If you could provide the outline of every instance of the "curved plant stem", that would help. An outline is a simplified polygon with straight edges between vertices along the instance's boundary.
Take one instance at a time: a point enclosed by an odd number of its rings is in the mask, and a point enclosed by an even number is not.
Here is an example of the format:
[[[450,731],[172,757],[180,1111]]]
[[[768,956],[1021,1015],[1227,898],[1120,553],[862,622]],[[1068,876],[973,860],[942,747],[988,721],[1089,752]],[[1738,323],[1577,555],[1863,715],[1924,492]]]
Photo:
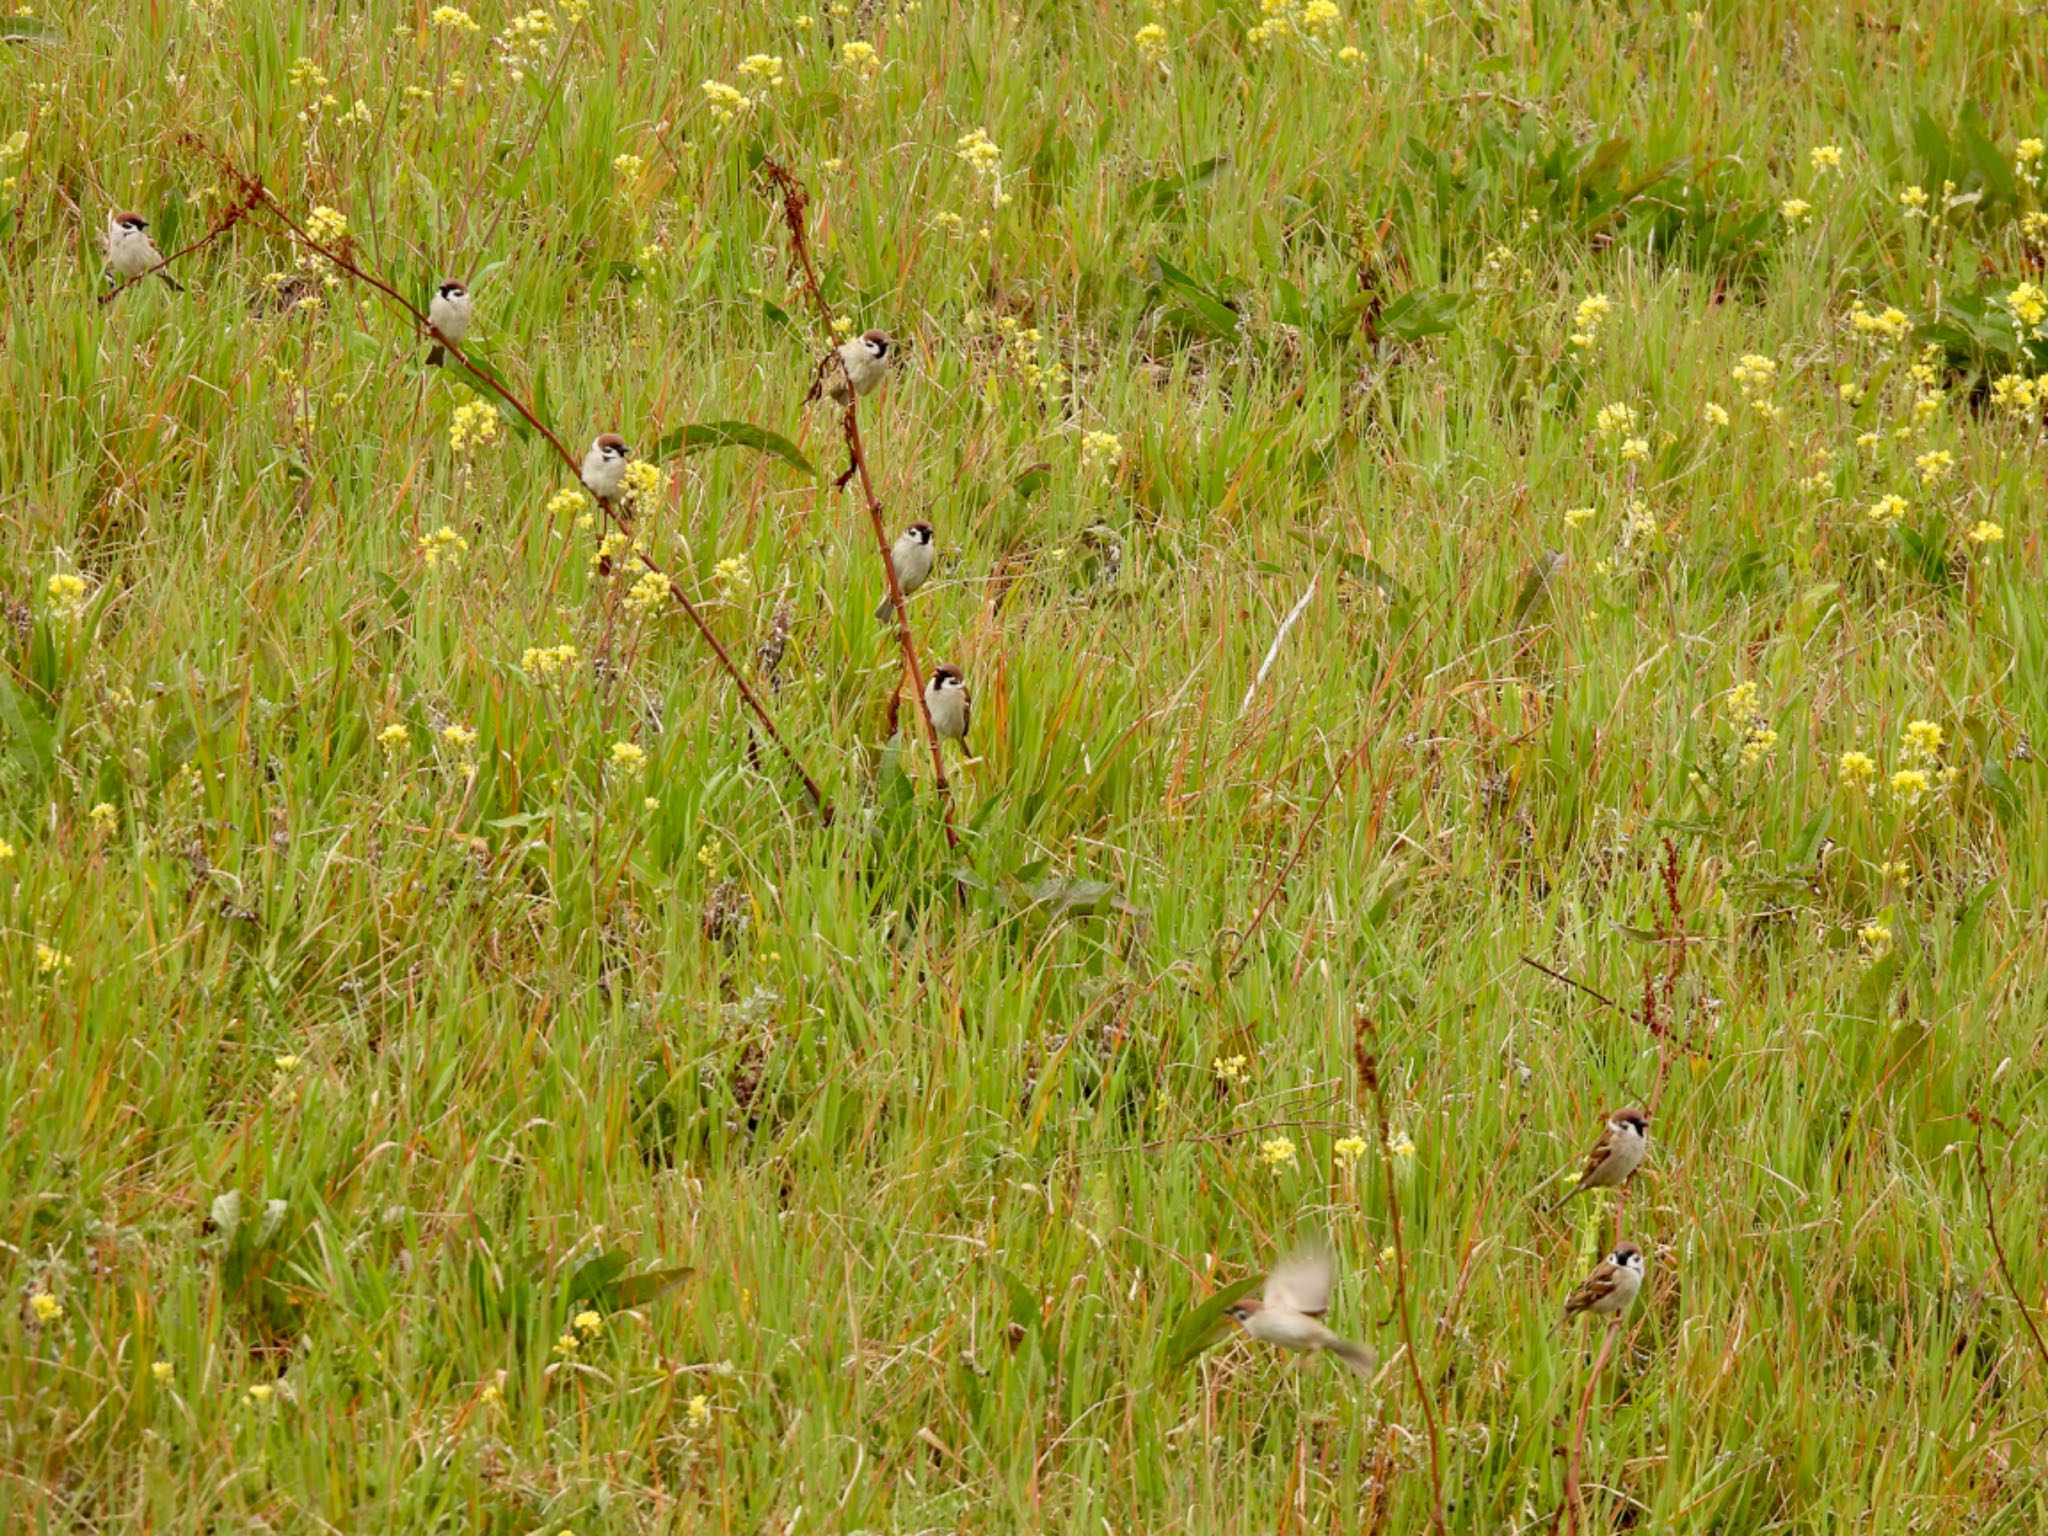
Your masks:
[[[1425,1422],[1429,1452],[1433,1529],[1441,1536],[1447,1536],[1440,1441],[1435,1412],[1417,1350],[1407,1299],[1405,1242],[1391,1153],[1388,1142],[1388,1123],[1376,1055],[1368,1049],[1368,1039],[1374,1027],[1369,1019],[1361,1015],[1355,1025],[1354,1046],[1361,1091],[1369,1097],[1383,1176],[1383,1185],[1391,1222],[1395,1260],[1396,1315],[1411,1376]]]
[[[273,196],[258,177],[246,173],[192,135],[185,141],[213,160],[241,189],[245,199],[268,210],[300,244],[379,292],[405,312],[424,334],[440,344],[468,375],[505,401],[548,442],[581,484],[581,463],[556,433],[536,415],[532,408],[492,373],[473,367],[457,344],[438,332],[423,312],[391,284],[356,263],[347,251],[318,241]],[[673,600],[689,618],[739,692],[744,703],[801,780],[820,817],[829,825],[833,814],[819,786],[780,733],[766,707],[692,601],[653,558],[636,549],[634,556],[646,569],[662,577]],[[606,519],[625,533],[631,531],[610,501],[594,498]]]
[[[848,402],[841,422],[850,457],[849,472],[858,475],[893,612],[895,632],[907,680],[925,726],[942,813],[942,825],[950,847],[958,849],[960,839],[955,825],[950,783],[945,770],[939,737],[930,715],[923,674],[901,587],[896,577],[882,507],[876,495],[858,426],[858,405],[848,377]],[[808,243],[807,226],[808,195],[800,180],[773,158],[763,160],[760,172],[780,194],[782,217],[789,234],[792,267],[818,315],[830,351],[820,365],[820,380],[828,367],[845,373],[845,365],[835,349],[832,311],[818,283]],[[814,385],[812,398],[821,392]]]

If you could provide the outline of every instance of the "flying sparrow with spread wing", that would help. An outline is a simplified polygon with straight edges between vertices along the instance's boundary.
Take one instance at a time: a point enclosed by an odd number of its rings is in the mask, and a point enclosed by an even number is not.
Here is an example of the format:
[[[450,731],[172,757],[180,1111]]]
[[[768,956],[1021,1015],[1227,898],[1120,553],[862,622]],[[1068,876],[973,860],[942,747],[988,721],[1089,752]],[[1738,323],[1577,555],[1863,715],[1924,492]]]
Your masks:
[[[183,291],[183,286],[161,267],[163,259],[148,231],[148,221],[138,213],[127,211],[109,212],[105,241],[107,264],[112,273],[123,282],[136,279],[156,269],[158,276],[174,290]]]
[[[960,669],[949,664],[937,666],[926,685],[925,702],[934,728],[941,739],[958,739],[966,749],[971,720],[971,697]]]
[[[445,362],[446,350],[442,342],[460,346],[468,333],[473,317],[472,301],[466,286],[459,281],[447,280],[438,285],[429,307],[429,320],[437,339],[427,358],[428,366],[440,366]]]
[[[906,600],[929,579],[935,560],[934,530],[929,523],[920,521],[910,525],[893,543],[890,556],[898,588]],[[885,620],[893,609],[892,598],[886,591],[874,614],[878,621]]]
[[[897,343],[881,330],[870,330],[839,345],[834,355],[825,357],[819,364],[819,386],[834,405],[844,409],[853,398],[869,395],[883,383],[893,364]]]
[[[626,467],[632,456],[632,451],[618,434],[608,432],[598,436],[586,453],[581,466],[581,479],[586,488],[601,501],[609,502],[616,498],[623,484]]]
[[[1642,1286],[1644,1275],[1644,1255],[1634,1243],[1624,1242],[1596,1267],[1589,1277],[1572,1294],[1565,1304],[1564,1322],[1582,1314],[1613,1318],[1626,1311],[1634,1302]]]
[[[1643,1162],[1647,1151],[1648,1113],[1640,1109],[1624,1108],[1611,1113],[1598,1139],[1584,1161],[1578,1184],[1551,1208],[1557,1209],[1574,1197],[1591,1190],[1617,1188],[1625,1184]]]
[[[1335,1334],[1321,1322],[1327,1314],[1334,1278],[1334,1264],[1328,1253],[1307,1250],[1290,1256],[1275,1266],[1266,1279],[1261,1299],[1242,1298],[1228,1309],[1228,1314],[1240,1323],[1248,1337],[1295,1352],[1327,1351],[1363,1378],[1369,1382],[1378,1362],[1373,1350]]]

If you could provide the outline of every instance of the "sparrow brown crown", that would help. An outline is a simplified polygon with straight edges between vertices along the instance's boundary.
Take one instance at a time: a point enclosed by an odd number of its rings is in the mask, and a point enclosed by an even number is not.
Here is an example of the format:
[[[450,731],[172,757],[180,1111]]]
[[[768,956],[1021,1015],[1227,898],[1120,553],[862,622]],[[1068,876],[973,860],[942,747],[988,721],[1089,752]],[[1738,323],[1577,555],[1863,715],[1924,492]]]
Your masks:
[[[1639,1108],[1627,1107],[1615,1111],[1608,1117],[1612,1121],[1628,1124],[1640,1132],[1646,1130],[1651,1118],[1648,1112]]]
[[[464,296],[467,292],[465,284],[458,280],[446,280],[439,284],[436,291],[441,296],[445,298],[452,298]]]
[[[607,432],[599,435],[595,440],[595,446],[601,451],[615,452],[622,456],[630,457],[632,451],[628,446],[622,436],[616,433]]]
[[[935,687],[954,686],[964,686],[964,676],[959,668],[950,664],[941,664],[932,672],[932,682]]]
[[[927,543],[931,542],[934,537],[934,528],[927,522],[920,521],[910,524],[906,531],[911,534],[918,536],[920,542]]]
[[[131,211],[116,211],[111,216],[112,221],[120,226],[146,230],[148,222],[141,214]]]

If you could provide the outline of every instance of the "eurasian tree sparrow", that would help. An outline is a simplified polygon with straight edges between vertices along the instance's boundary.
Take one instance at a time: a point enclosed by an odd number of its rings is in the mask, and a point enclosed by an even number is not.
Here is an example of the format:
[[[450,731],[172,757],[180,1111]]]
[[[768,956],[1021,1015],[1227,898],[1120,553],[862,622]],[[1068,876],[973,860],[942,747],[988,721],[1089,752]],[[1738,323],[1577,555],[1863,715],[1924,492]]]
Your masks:
[[[617,433],[603,433],[596,438],[584,458],[581,468],[581,481],[601,501],[610,502],[616,497],[622,486],[627,463],[632,458],[632,451]]]
[[[885,332],[870,330],[841,344],[836,350],[836,359],[828,357],[820,363],[822,391],[837,406],[844,409],[853,397],[869,395],[887,378],[897,344]]]
[[[127,211],[109,212],[106,234],[106,258],[109,269],[122,281],[133,280],[156,268],[158,276],[174,290],[183,291],[183,286],[161,267],[162,257],[148,232],[148,222],[138,213]]]
[[[1261,1300],[1241,1299],[1227,1310],[1250,1338],[1296,1352],[1328,1351],[1368,1382],[1377,1366],[1377,1357],[1371,1349],[1333,1333],[1321,1321],[1327,1314],[1334,1276],[1333,1262],[1326,1253],[1301,1251],[1281,1261],[1268,1275]]]
[[[447,280],[439,284],[429,306],[429,322],[440,338],[459,347],[467,335],[473,316],[472,302],[466,286],[459,281]],[[441,366],[445,361],[446,349],[438,339],[426,358],[428,366]]]
[[[1564,1322],[1582,1313],[1602,1317],[1613,1317],[1625,1312],[1635,1300],[1643,1284],[1644,1256],[1635,1244],[1625,1242],[1618,1246],[1571,1295],[1565,1306]]]
[[[1556,1209],[1577,1195],[1591,1190],[1618,1188],[1632,1176],[1644,1160],[1647,1149],[1648,1114],[1641,1109],[1625,1108],[1611,1113],[1602,1133],[1585,1159],[1577,1186],[1551,1208]]]
[[[959,740],[965,748],[971,719],[971,698],[962,673],[957,667],[947,664],[936,667],[926,686],[925,701],[934,729],[940,738]]]
[[[897,584],[906,600],[929,579],[935,560],[934,531],[929,523],[920,521],[910,525],[893,543],[890,556]],[[892,597],[886,591],[874,614],[878,621],[885,620],[893,609]]]

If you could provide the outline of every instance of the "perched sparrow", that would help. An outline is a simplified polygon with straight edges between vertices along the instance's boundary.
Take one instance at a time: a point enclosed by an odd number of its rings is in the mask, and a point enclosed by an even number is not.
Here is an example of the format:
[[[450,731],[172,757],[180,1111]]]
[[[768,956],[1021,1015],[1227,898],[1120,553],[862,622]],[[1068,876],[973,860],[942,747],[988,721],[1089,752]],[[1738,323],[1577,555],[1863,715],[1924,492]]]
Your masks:
[[[924,584],[932,571],[935,559],[934,532],[930,524],[920,521],[910,525],[893,543],[890,556],[897,584],[906,599]],[[886,591],[875,613],[876,620],[885,620],[892,610],[893,604],[890,596]]]
[[[820,363],[822,391],[837,407],[846,408],[852,397],[869,395],[884,381],[890,369],[897,344],[886,334],[878,330],[870,330],[843,343],[836,349],[836,359],[829,357]]]
[[[1333,1282],[1333,1263],[1328,1254],[1304,1251],[1282,1260],[1270,1273],[1263,1288],[1263,1300],[1241,1299],[1228,1310],[1251,1338],[1297,1352],[1329,1351],[1364,1379],[1370,1380],[1378,1362],[1373,1350],[1332,1333],[1321,1321],[1328,1309]]]
[[[109,212],[106,234],[106,256],[109,269],[122,281],[132,280],[156,268],[158,277],[175,290],[183,291],[183,286],[159,266],[163,259],[148,231],[148,222],[138,213],[123,211]]]
[[[1618,1188],[1634,1174],[1646,1155],[1648,1114],[1640,1109],[1623,1108],[1610,1115],[1602,1133],[1585,1159],[1577,1186],[1551,1208],[1556,1209],[1577,1195],[1591,1190]]]
[[[925,701],[933,725],[940,738],[959,740],[965,748],[971,717],[971,698],[962,673],[957,667],[947,664],[936,667],[926,686]]]
[[[1625,1242],[1618,1246],[1571,1295],[1565,1306],[1564,1322],[1579,1314],[1610,1317],[1624,1313],[1635,1300],[1643,1283],[1644,1257],[1636,1245]]]
[[[465,285],[458,281],[448,280],[439,285],[429,307],[429,321],[435,332],[447,342],[459,346],[466,336],[473,317],[472,301]],[[438,339],[427,357],[428,366],[440,366],[445,362],[446,350]]]
[[[632,456],[632,451],[617,433],[603,433],[596,438],[584,458],[581,468],[581,481],[599,500],[609,502],[617,496],[623,482],[626,465]]]

